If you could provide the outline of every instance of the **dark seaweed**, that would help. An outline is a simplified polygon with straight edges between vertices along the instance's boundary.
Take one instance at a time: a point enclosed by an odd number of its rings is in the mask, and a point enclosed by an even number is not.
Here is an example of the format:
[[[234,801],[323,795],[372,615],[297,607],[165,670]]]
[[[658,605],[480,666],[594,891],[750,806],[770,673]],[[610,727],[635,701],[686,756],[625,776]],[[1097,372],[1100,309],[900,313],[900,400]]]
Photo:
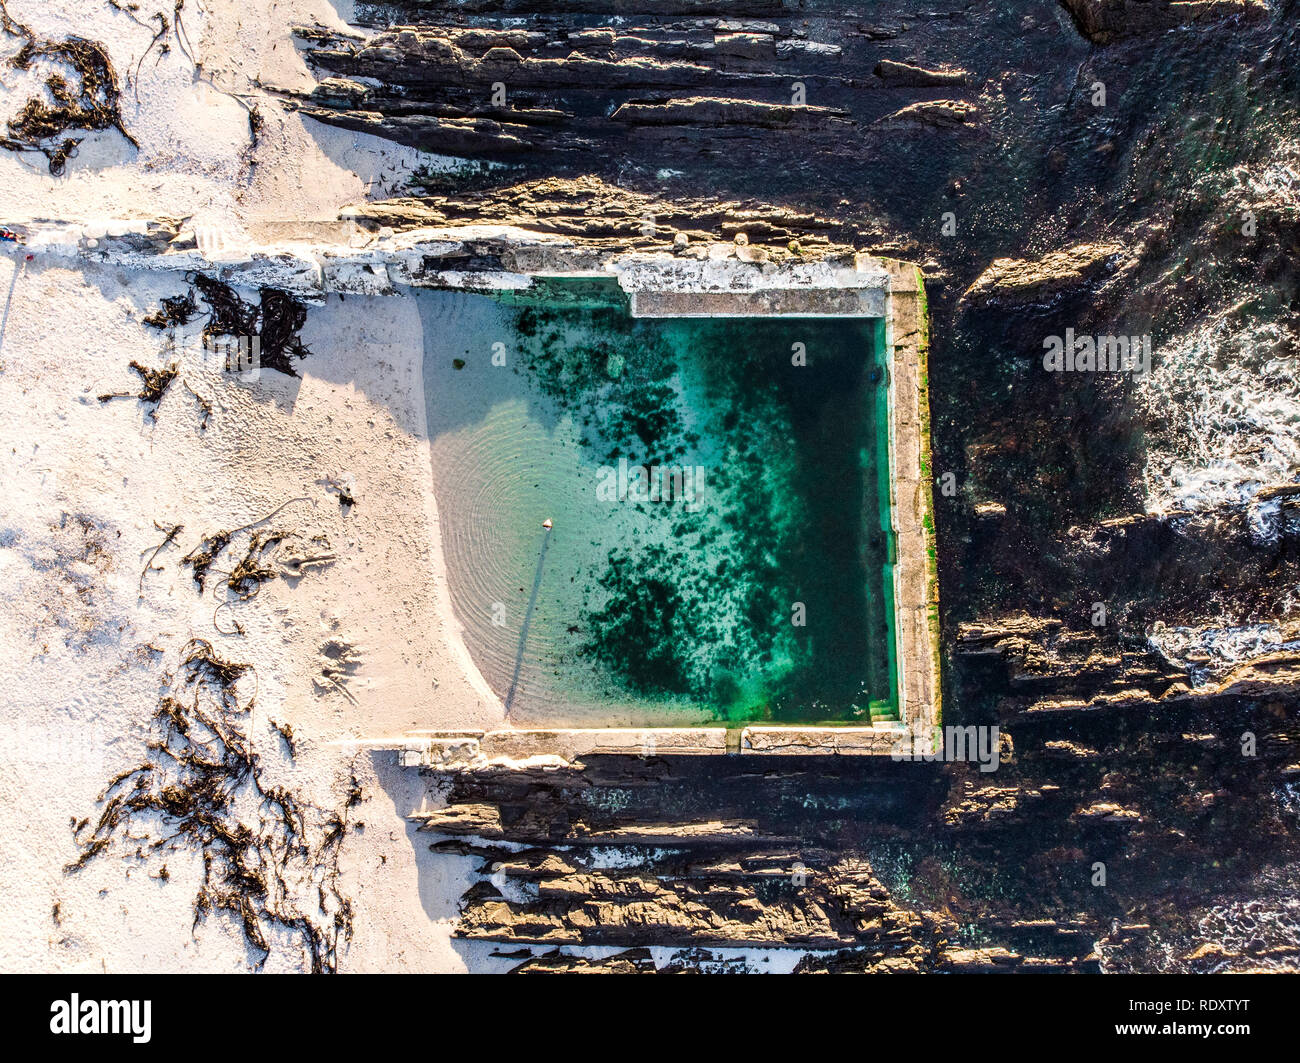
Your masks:
[[[65,135],[70,131],[116,129],[135,147],[140,146],[123,126],[119,108],[120,92],[117,76],[103,44],[74,36],[61,41],[40,40],[23,25],[13,20],[0,2],[0,26],[8,34],[25,38],[25,43],[9,61],[11,68],[26,72],[37,59],[67,67],[67,73],[50,73],[45,83],[53,102],[37,97],[31,97],[7,123],[9,136],[0,138],[0,147],[16,151],[39,151],[47,157],[49,172],[57,177],[64,172],[67,160],[75,155],[81,138]]]
[[[176,365],[170,365],[157,369],[151,369],[132,359],[128,366],[141,377],[142,385],[140,392],[122,393],[107,393],[99,395],[98,399],[102,403],[119,398],[135,398],[152,406],[150,417],[156,421],[157,407],[178,373]]]
[[[144,324],[161,329],[188,324],[199,310],[193,291],[181,295],[162,298],[160,308],[142,319]]]
[[[291,358],[303,358],[312,352],[300,341],[299,332],[306,325],[307,309],[294,295],[282,290],[268,287],[259,290],[260,305],[255,305],[243,299],[227,284],[195,272],[188,277],[210,310],[203,332],[204,338],[231,336],[245,338],[259,337],[260,345],[260,365],[290,376],[298,376],[292,365]]]
[[[111,779],[100,795],[101,813],[92,829],[87,818],[72,826],[81,853],[64,871],[74,873],[108,850],[114,838],[148,838],[146,845],[136,848],[137,859],[147,859],[158,850],[187,845],[203,856],[203,881],[194,899],[194,928],[212,912],[225,913],[236,919],[249,945],[262,954],[255,965],[262,966],[272,950],[269,930],[297,936],[313,973],[336,971],[339,944],[352,936],[352,906],[340,890],[338,860],[358,785],[353,777],[341,810],[317,808],[292,791],[266,782],[261,760],[274,752],[255,747],[252,729],[254,695],[245,695],[241,686],[253,673],[251,665],[223,660],[206,640],[194,639],[183,648],[178,673],[168,676],[153,718],[154,739],[142,764]],[[292,757],[291,732],[286,725],[263,725],[286,741]],[[156,877],[167,882],[166,864]]]

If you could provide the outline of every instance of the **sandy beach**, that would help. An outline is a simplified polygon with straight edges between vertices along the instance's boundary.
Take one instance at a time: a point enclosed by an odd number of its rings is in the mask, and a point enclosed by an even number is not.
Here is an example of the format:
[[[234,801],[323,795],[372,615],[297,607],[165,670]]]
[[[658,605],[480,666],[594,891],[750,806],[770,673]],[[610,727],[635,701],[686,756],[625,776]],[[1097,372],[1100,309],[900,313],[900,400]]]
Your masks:
[[[187,290],[184,276],[56,260],[6,243],[0,268],[0,440],[10,459],[0,532],[0,570],[9,593],[0,620],[0,677],[6,690],[0,733],[11,754],[0,767],[3,834],[0,885],[9,899],[0,962],[4,970],[243,970],[260,960],[226,916],[193,924],[198,858],[184,849],[134,864],[128,845],[72,876],[63,872],[79,853],[69,824],[98,814],[96,799],[107,782],[142,757],[161,681],[192,637],[256,670],[253,740],[275,753],[264,720],[291,727],[298,746],[289,777],[324,808],[336,804],[354,772],[364,795],[341,853],[345,894],[364,888],[376,902],[357,907],[355,943],[340,954],[340,969],[459,969],[469,961],[449,943],[461,882],[447,869],[469,863],[445,858],[434,868],[406,815],[439,800],[418,777],[348,743],[422,727],[483,728],[501,719],[501,706],[470,662],[450,607],[441,557],[421,380],[422,324],[409,296],[331,298],[311,308],[301,338],[310,351],[297,379],[267,370],[253,383],[205,366],[197,322],[165,333],[140,322],[165,298]],[[186,215],[228,248],[242,246],[288,218],[331,220],[374,181],[416,164],[418,154],[317,126],[259,98],[266,123],[252,146],[246,105],[255,85],[306,76],[287,34],[290,23],[337,19],[331,4],[307,3],[209,4],[184,14],[188,42],[202,62],[203,81],[180,47],[145,60],[121,104],[140,151],[109,129],[87,139],[61,179],[48,175],[41,156],[0,152],[4,223]],[[249,600],[218,609],[223,596],[199,589],[181,558],[206,535],[258,521],[282,507],[275,528],[291,532],[300,556],[330,556],[292,578],[275,578]],[[134,70],[151,33],[108,6],[13,2],[9,14],[43,35],[75,33],[104,42],[119,71]],[[99,401],[98,395],[139,389],[130,361],[153,367],[176,364],[180,373],[155,409],[132,398]],[[302,969],[303,949],[288,939],[273,941],[264,969]],[[153,551],[176,524],[183,528],[144,570]],[[343,485],[356,501],[345,509],[333,485]]]

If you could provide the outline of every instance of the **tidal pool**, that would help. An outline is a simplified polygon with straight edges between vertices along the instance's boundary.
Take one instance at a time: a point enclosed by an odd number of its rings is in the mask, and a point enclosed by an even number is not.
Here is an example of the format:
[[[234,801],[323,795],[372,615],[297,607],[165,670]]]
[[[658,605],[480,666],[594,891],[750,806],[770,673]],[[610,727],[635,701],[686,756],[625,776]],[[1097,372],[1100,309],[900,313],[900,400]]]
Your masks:
[[[655,726],[757,721],[845,724],[897,718],[886,372],[880,319],[778,318],[632,319],[616,285],[568,283],[509,297],[433,291],[419,294],[425,338],[425,386],[435,494],[452,601],[471,655],[517,726]]]

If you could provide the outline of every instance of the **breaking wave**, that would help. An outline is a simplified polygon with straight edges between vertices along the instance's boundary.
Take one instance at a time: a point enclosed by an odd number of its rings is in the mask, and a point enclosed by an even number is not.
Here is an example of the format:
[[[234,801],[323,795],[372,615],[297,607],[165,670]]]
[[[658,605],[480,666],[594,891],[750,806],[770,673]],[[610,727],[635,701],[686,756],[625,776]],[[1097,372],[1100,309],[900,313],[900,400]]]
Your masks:
[[[1256,293],[1248,288],[1238,292],[1237,303],[1160,346],[1152,370],[1141,382],[1138,399],[1147,430],[1146,505],[1150,513],[1178,509],[1201,510],[1248,501],[1261,485],[1293,482],[1300,478],[1300,360],[1296,359],[1297,322],[1285,311],[1255,305]],[[1287,215],[1300,209],[1300,143],[1280,145],[1271,163],[1239,167],[1232,173],[1224,199],[1246,210],[1258,205],[1260,226],[1268,224],[1264,215]]]
[[[1168,627],[1158,621],[1147,635],[1151,648],[1174,665],[1187,669],[1194,686],[1205,685],[1238,665],[1270,653],[1300,650],[1300,640],[1288,639],[1276,624],[1258,624],[1204,628]]]

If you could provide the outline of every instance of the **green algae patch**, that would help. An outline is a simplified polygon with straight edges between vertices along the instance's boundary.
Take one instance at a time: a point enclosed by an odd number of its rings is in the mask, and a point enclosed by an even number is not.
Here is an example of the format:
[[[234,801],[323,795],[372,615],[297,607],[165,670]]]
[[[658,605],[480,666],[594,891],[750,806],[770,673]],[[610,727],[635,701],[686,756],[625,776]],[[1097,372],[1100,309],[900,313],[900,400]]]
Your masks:
[[[924,510],[922,521],[926,542],[927,587],[927,627],[933,664],[933,676],[941,676],[941,621],[939,597],[937,531],[934,520],[935,509],[933,493],[931,421],[928,382],[928,359],[930,343],[930,319],[923,275],[920,269],[914,267],[916,276],[917,292],[918,333],[917,346],[919,363],[918,384],[918,402],[921,431],[921,487]],[[942,723],[942,685],[936,684],[933,694],[932,725],[937,726]]]

